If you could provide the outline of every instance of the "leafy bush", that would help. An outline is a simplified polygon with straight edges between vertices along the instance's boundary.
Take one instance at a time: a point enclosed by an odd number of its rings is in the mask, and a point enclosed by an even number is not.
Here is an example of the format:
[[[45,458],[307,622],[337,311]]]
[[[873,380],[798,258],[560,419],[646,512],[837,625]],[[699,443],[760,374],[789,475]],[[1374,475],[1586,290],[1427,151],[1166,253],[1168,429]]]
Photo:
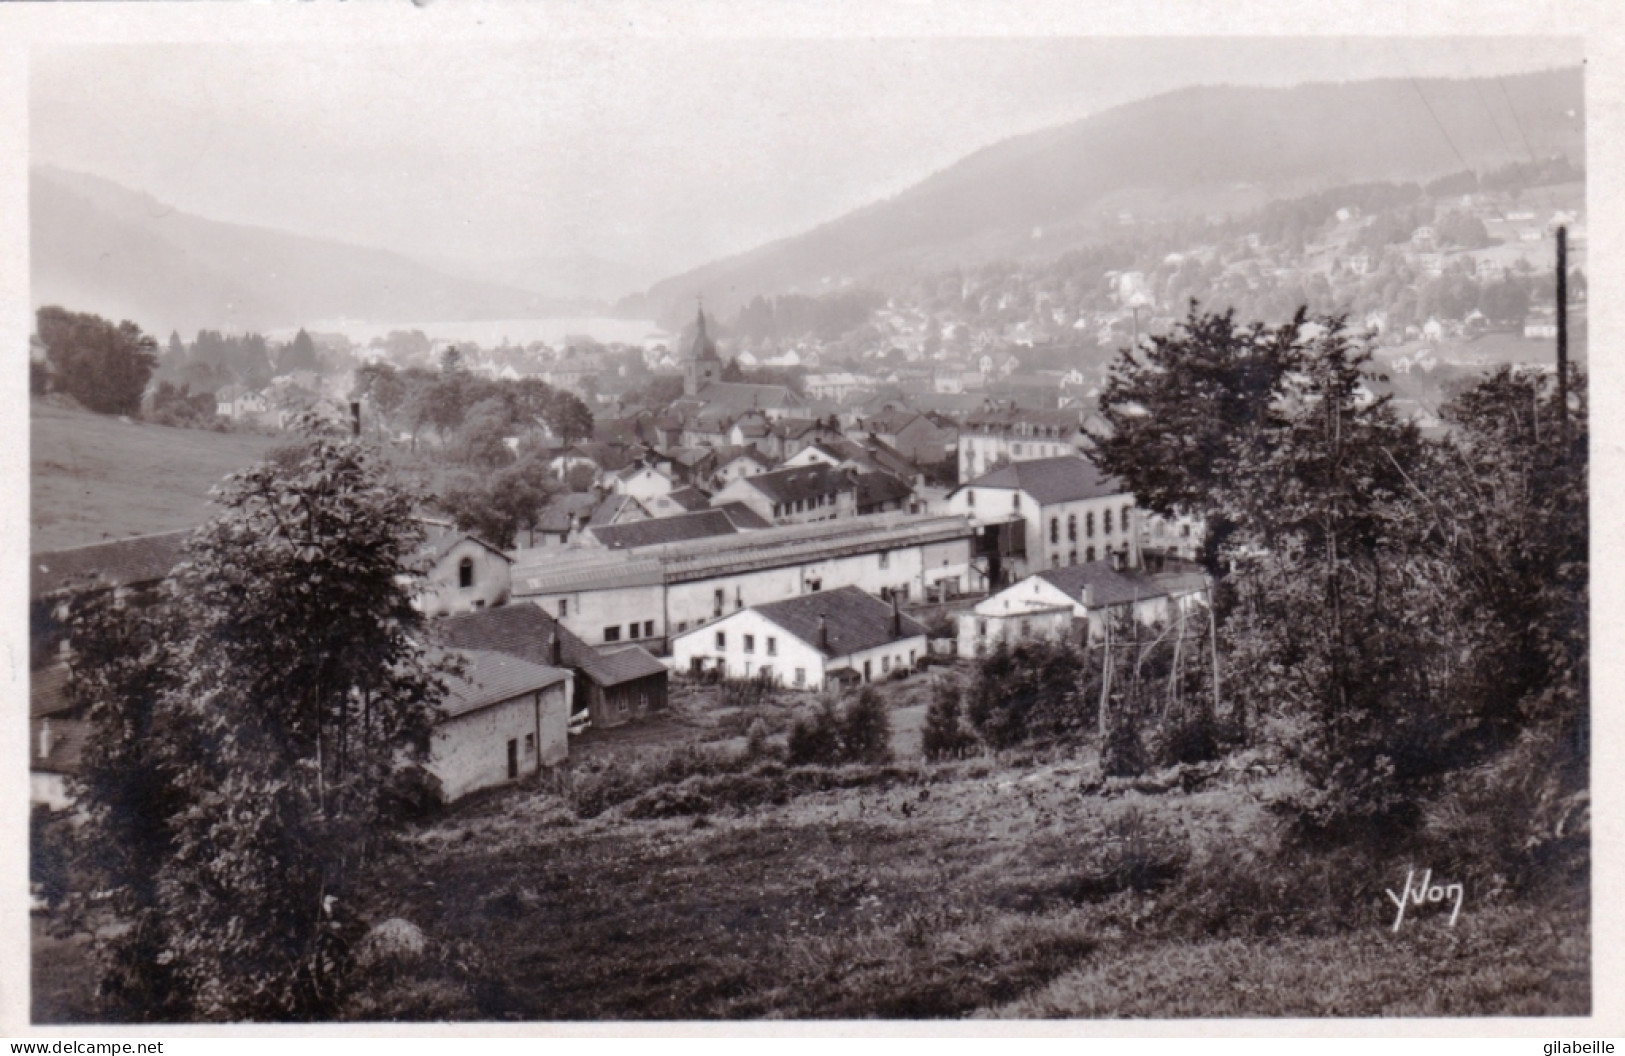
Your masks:
[[[922,735],[922,751],[927,759],[935,760],[959,758],[975,747],[975,738],[964,726],[961,719],[960,689],[956,684],[940,680],[934,688],[932,699],[927,708]]]
[[[832,696],[823,697],[811,717],[797,720],[790,733],[787,760],[793,765],[821,764],[832,765],[848,762],[883,763],[890,759],[890,720],[884,704],[872,688],[865,686],[843,710],[838,711]]]
[[[1001,641],[979,664],[969,693],[968,714],[972,725],[987,743],[996,748],[1009,747],[1034,738],[1075,739],[1087,734],[1094,720],[1094,706],[1080,690],[1085,668],[1083,657],[1070,643],[1035,639],[1023,641],[1012,647]]]
[[[754,708],[773,699],[777,686],[771,676],[760,674],[746,679],[721,679],[719,691],[719,705],[723,707]]]
[[[593,772],[578,772],[571,777],[570,799],[578,814],[584,817],[593,817],[614,806],[633,800],[651,789],[680,783],[690,777],[737,773],[755,764],[749,756],[717,747],[691,745],[657,754],[631,763]]]

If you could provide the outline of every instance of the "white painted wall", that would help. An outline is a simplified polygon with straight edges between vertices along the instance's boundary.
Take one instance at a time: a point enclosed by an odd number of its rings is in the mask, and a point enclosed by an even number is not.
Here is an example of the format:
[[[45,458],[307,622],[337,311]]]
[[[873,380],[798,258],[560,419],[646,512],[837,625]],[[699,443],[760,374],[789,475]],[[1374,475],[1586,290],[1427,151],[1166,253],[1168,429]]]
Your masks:
[[[437,563],[424,580],[417,602],[419,609],[431,616],[470,611],[502,604],[511,596],[511,563],[504,557],[465,537]],[[472,562],[473,577],[472,586],[461,588],[459,569],[465,557]]]
[[[443,794],[449,802],[475,790],[509,781],[507,742],[517,741],[520,776],[538,772],[545,765],[555,765],[568,757],[567,730],[570,707],[570,678],[544,689],[443,721],[433,732],[428,768],[441,781]]]

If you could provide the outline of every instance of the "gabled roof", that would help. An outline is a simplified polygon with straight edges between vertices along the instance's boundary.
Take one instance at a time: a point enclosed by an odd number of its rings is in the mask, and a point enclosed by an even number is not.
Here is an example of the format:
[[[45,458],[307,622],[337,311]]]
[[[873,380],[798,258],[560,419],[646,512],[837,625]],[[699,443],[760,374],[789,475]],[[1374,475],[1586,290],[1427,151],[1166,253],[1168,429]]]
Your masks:
[[[597,685],[607,686],[656,673],[650,663],[662,674],[665,666],[636,645],[608,654],[597,652],[537,605],[522,603],[444,617],[431,623],[431,632],[444,644],[453,648],[501,653],[537,665],[551,667],[553,663],[553,640],[557,637],[560,665],[580,671]],[[631,650],[642,653],[647,661],[617,655]]]
[[[591,534],[604,546],[610,549],[632,549],[712,536],[735,534],[738,529],[727,513],[719,509],[707,509],[699,511],[618,524],[590,527]]]
[[[1014,462],[991,471],[959,486],[950,495],[969,487],[1020,490],[1044,505],[1122,494],[1127,494],[1127,490],[1116,478],[1105,475],[1088,459],[1077,456],[1060,456]]]
[[[907,615],[900,615],[901,634],[892,632],[893,607],[852,585],[835,590],[815,593],[754,607],[754,611],[811,647],[830,657],[846,656],[898,640],[928,634],[925,626]],[[820,621],[827,634],[828,648],[821,646]]]
[[[588,523],[593,526],[607,526],[615,523],[614,519],[629,507],[637,507],[636,500],[628,495],[609,495],[594,510]]]
[[[1115,569],[1109,562],[1097,561],[1045,570],[1035,575],[1065,592],[1069,598],[1081,600],[1084,588],[1090,588],[1092,606],[1114,606],[1167,596],[1176,596],[1205,590],[1206,580],[1201,574],[1181,573],[1155,575],[1133,569]]]
[[[821,463],[773,471],[742,479],[744,483],[754,487],[771,501],[778,503],[791,503],[829,493],[852,490],[855,486],[844,471]]]
[[[676,488],[664,497],[689,512],[706,509],[709,505],[709,498],[703,491],[693,487]]]
[[[615,685],[650,677],[666,677],[669,672],[665,665],[641,646],[629,645],[619,649],[602,651],[597,654],[594,681],[602,685]]]
[[[596,494],[590,493],[569,493],[556,496],[543,508],[538,527],[542,532],[563,533],[573,529],[575,516],[587,517],[598,502]]]
[[[56,664],[45,668],[32,670],[30,674],[30,717],[37,717],[57,714],[72,710],[72,703],[67,694],[67,686],[69,679],[69,667],[65,664]]]
[[[509,654],[485,650],[460,650],[466,661],[464,674],[447,678],[448,695],[441,706],[445,717],[456,717],[558,684],[571,678],[569,671],[524,660]]]
[[[891,473],[877,471],[859,475],[857,479],[857,490],[856,505],[861,509],[889,502],[905,502],[913,493],[912,487]]]
[[[771,523],[763,518],[743,503],[735,501],[722,504],[714,508],[726,515],[735,528],[744,531],[767,529],[772,527]]]
[[[432,563],[437,564],[447,556],[452,549],[466,539],[472,541],[511,563],[511,559],[501,550],[472,533],[452,528],[431,528],[418,552],[428,557]]]
[[[166,577],[182,558],[185,544],[192,533],[192,528],[79,547],[33,554],[30,559],[30,600],[36,600],[65,591],[110,589],[158,582]]]

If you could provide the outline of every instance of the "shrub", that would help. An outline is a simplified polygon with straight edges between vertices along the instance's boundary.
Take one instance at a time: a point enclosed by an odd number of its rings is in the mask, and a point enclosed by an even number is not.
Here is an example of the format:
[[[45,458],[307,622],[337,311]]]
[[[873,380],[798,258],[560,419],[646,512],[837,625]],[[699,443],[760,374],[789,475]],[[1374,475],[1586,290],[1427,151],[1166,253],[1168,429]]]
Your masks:
[[[820,700],[813,714],[809,717],[797,719],[792,727],[788,741],[788,760],[791,765],[834,764],[839,762],[841,756],[840,721],[833,696],[825,695]]]
[[[1100,763],[1103,774],[1110,777],[1134,777],[1145,773],[1148,766],[1147,754],[1141,735],[1138,722],[1131,716],[1115,709],[1108,721],[1108,727],[1100,751]]]
[[[1012,647],[1002,642],[978,663],[968,700],[968,715],[973,726],[986,742],[996,748],[1010,747],[1034,738],[1076,739],[1087,733],[1093,721],[1093,706],[1080,689],[1085,667],[1082,655],[1069,643],[1039,640],[1025,640]]]
[[[757,707],[771,700],[777,687],[771,676],[758,675],[747,679],[721,679],[718,698],[720,706],[727,707],[750,708]]]
[[[975,738],[962,724],[959,686],[945,681],[939,681],[934,688],[932,700],[927,708],[922,736],[922,752],[928,760],[960,758],[975,746]]]
[[[871,687],[864,687],[846,708],[840,726],[841,753],[844,761],[861,762],[874,764],[888,762],[891,757],[890,739],[891,727],[888,713],[878,694]]]

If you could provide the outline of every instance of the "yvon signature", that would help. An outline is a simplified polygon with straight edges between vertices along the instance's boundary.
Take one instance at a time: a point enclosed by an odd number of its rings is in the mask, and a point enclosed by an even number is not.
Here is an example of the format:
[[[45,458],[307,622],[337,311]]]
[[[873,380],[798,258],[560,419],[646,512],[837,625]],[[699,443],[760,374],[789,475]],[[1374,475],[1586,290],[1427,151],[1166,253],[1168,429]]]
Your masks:
[[[1401,893],[1397,894],[1390,889],[1384,891],[1398,908],[1392,931],[1397,932],[1403,922],[1408,904],[1421,907],[1425,903],[1440,903],[1450,899],[1454,902],[1448,925],[1454,927],[1464,899],[1464,886],[1460,883],[1436,885],[1431,883],[1432,878],[1431,869],[1425,871],[1418,882],[1413,887],[1414,869],[1408,869],[1405,884]]]

